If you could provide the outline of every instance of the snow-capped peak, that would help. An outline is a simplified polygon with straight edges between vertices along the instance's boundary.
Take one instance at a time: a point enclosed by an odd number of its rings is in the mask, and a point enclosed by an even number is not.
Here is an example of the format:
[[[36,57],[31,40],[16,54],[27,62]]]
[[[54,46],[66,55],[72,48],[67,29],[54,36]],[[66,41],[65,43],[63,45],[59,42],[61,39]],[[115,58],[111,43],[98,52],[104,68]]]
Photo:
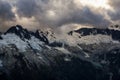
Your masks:
[[[22,39],[27,38],[25,39],[30,39],[31,37],[30,31],[29,31],[26,29],[22,28],[22,26],[21,25],[18,25],[14,26],[8,29],[5,34],[10,33],[12,33],[18,36]]]
[[[120,35],[120,31],[118,30],[113,30],[112,28],[112,30],[108,28],[104,29],[94,28],[80,28],[80,29],[72,31],[71,31],[67,34],[72,37],[70,38],[69,39],[73,38],[72,39],[73,41],[71,42],[74,42],[78,44],[92,44],[96,43],[94,44],[98,43],[96,44],[103,43],[112,43],[110,42],[115,43],[119,43],[120,37],[119,33]]]
[[[0,40],[0,46],[4,46],[13,44],[14,45],[20,50],[18,51],[24,51],[29,48],[31,48],[33,50],[39,50],[40,51],[41,50],[41,46],[45,43],[47,42],[47,38],[45,36],[41,36],[39,33],[30,31],[26,30],[28,29],[21,28],[23,27],[19,25],[15,25],[17,26],[14,26],[9,29],[3,34],[0,35],[1,39]]]
[[[47,45],[51,47],[55,46],[58,47],[62,47],[63,44],[67,44],[71,46],[77,46],[78,44],[82,44],[86,43],[84,44],[104,43],[109,43],[113,42],[114,43],[118,43],[120,39],[120,31],[107,29],[88,28],[81,28],[77,30],[71,31],[67,34],[68,33],[64,33],[61,35],[55,34],[52,30],[48,29],[44,31],[40,30],[35,31],[37,32],[28,31],[27,29],[21,28],[23,27],[19,25],[15,25],[17,26],[14,26],[7,30],[8,31],[4,34],[0,35],[0,45],[4,45],[15,44],[17,47],[18,48],[22,51],[23,51],[27,48],[31,48],[37,50],[41,50],[41,46],[45,43]]]
[[[51,29],[41,30],[40,29],[36,32],[39,33],[40,36],[45,38],[46,40],[47,38],[46,42],[48,39],[49,44],[50,43],[56,40],[56,38],[55,34]]]

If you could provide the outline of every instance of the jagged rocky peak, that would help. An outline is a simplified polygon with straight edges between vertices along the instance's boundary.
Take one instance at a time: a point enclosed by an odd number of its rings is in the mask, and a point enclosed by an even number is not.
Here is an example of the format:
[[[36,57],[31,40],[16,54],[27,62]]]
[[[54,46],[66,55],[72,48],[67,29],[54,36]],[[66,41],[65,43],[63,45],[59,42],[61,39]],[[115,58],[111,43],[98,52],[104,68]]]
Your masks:
[[[113,38],[111,39],[118,40],[119,42],[120,38],[120,34],[119,36],[120,32],[120,30],[111,29],[107,28],[80,28],[80,29],[72,31],[69,32],[68,35],[73,35],[73,33],[77,33],[80,34],[81,37],[85,36],[94,35],[94,36],[97,35],[103,35],[110,36]]]
[[[52,32],[52,29],[48,28],[44,30],[39,29],[38,32],[43,35],[49,37],[55,37],[54,34],[55,34],[53,30]]]
[[[89,28],[85,27],[87,28],[82,28],[75,30],[69,32],[68,34],[70,34],[70,35],[74,32],[80,33],[84,36],[92,34],[95,35],[97,34],[110,35],[114,32],[119,32],[120,30],[120,25],[111,25],[110,27],[104,28]]]
[[[53,35],[54,37],[54,34],[48,31],[46,32],[37,30],[36,32],[32,32],[27,30],[27,29],[22,28],[22,26],[17,25],[12,27],[5,33],[7,34],[2,34],[3,39],[0,39],[0,80],[120,80],[120,58],[119,60],[120,54],[120,43],[115,44],[110,42],[111,43],[105,43],[93,44],[100,41],[105,40],[105,42],[111,41],[108,37],[104,39],[104,37],[99,36],[95,36],[98,34],[102,34],[102,31],[111,32],[109,33],[116,34],[114,37],[117,35],[119,35],[119,31],[114,30],[102,29],[90,28],[92,29],[86,28],[77,30],[73,31],[68,35],[67,34],[62,38],[66,38],[64,40],[60,40],[57,35],[56,38],[59,40],[52,43],[53,44],[45,45],[44,42],[49,44],[49,38],[48,40],[49,35]],[[31,39],[27,40],[26,39],[24,40],[20,38],[25,38],[25,34],[26,36],[30,36]],[[84,32],[82,37],[80,38],[79,39],[77,35],[81,33],[82,32]],[[95,30],[97,31],[95,35],[88,34],[90,33]],[[68,45],[67,46],[67,42],[72,42],[72,45]],[[84,44],[82,43],[93,43],[91,44]]]
[[[0,39],[2,39],[1,35],[3,34],[0,32]]]
[[[40,36],[41,37],[45,38],[46,37],[48,41],[49,42],[54,41],[56,38],[54,31],[51,30],[53,29],[48,29],[42,30],[40,29],[36,31],[36,34]]]
[[[20,25],[15,25],[17,26],[13,26],[6,31],[6,33],[14,33],[18,31],[20,32],[24,30],[22,26]]]
[[[22,39],[27,38],[25,39],[30,39],[31,38],[30,35],[30,30],[29,32],[26,28],[25,30],[21,25],[15,25],[17,26],[13,26],[6,31],[5,34],[12,33],[16,34],[18,36]]]
[[[49,40],[48,39],[43,33],[39,32],[39,30],[36,30],[35,34],[34,35],[34,36],[47,44],[49,44]]]
[[[49,42],[47,38],[45,34],[44,36],[44,34],[39,32],[39,30],[36,30],[36,32],[33,32],[28,30],[24,28],[20,25],[15,25],[17,26],[13,26],[6,31],[5,34],[9,34],[10,33],[14,34],[18,36],[23,40],[28,39],[26,40],[30,40],[32,38],[30,37],[35,37],[41,41],[45,42],[47,45]]]

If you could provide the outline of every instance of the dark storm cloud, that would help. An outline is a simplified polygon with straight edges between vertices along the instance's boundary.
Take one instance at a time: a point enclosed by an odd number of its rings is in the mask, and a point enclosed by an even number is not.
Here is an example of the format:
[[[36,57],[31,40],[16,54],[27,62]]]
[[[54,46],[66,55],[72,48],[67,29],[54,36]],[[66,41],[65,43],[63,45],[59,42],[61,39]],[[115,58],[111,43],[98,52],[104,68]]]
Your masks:
[[[12,6],[9,4],[10,3],[5,0],[0,0],[0,31],[4,31],[9,27],[7,26],[11,27],[10,26],[9,22],[11,21],[15,21],[15,15],[12,11]]]
[[[4,21],[13,20],[15,17],[14,13],[12,12],[12,8],[10,4],[8,2],[2,1],[0,0],[0,20]]]
[[[17,10],[18,15],[21,16],[26,17],[30,17],[35,16],[35,15],[37,11],[37,5],[35,1],[36,0],[18,0],[16,4]]]
[[[44,24],[55,27],[56,29],[56,26],[61,26],[67,24],[73,23],[82,24],[86,24],[96,26],[109,26],[107,25],[111,24],[111,20],[114,21],[120,21],[120,0],[109,0],[109,4],[113,9],[114,11],[109,10],[107,14],[107,11],[108,10],[99,9],[95,9],[95,7],[87,6],[83,6],[80,2],[79,4],[79,0],[44,0],[0,0],[0,25],[14,25],[13,23],[17,24],[21,24],[22,22],[25,26],[29,26],[27,24],[31,25],[33,24],[38,27],[40,24],[44,25]],[[8,20],[9,21],[13,21],[12,24],[9,24]],[[112,19],[110,20],[109,21],[109,16]],[[11,11],[14,10],[14,12]],[[16,15],[18,16],[15,16]],[[107,15],[107,18],[106,16]]]
[[[110,15],[111,19],[115,21],[120,20],[120,0],[109,0],[109,3],[111,7],[112,7],[114,11],[113,12],[109,11],[108,14]]]
[[[61,19],[61,22],[60,20],[59,25],[69,23],[76,23],[85,24],[89,24],[95,26],[105,26],[111,23],[103,17],[105,16],[102,15],[91,11],[91,9],[87,7],[84,7],[82,10],[78,9],[76,11],[76,9],[73,11],[74,12],[68,15],[65,15],[70,17]]]
[[[120,12],[119,11],[113,12],[108,11],[110,12],[108,13],[112,20],[115,21],[120,20]]]
[[[99,13],[97,13],[91,10],[91,8],[81,6],[80,4],[79,7],[74,2],[74,0],[68,0],[70,1],[66,0],[18,0],[16,5],[17,9],[17,12],[21,18],[21,16],[24,17],[35,17],[36,21],[38,21],[49,25],[56,26],[60,26],[65,24],[74,23],[84,24],[97,25],[95,26],[100,25],[108,25],[110,23],[106,18],[105,20],[104,15],[102,15]],[[82,8],[79,8],[80,7]]]

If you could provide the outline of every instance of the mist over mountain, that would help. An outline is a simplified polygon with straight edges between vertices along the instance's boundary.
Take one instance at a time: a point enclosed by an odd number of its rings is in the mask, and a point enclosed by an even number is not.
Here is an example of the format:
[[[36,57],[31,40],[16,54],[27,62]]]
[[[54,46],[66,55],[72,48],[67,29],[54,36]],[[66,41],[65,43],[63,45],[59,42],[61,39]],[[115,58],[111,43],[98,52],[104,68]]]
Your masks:
[[[120,0],[0,0],[0,80],[120,80],[120,22]]]
[[[4,33],[0,33],[0,80],[27,80],[25,79],[32,80],[119,80],[120,78],[120,74],[119,70],[120,66],[120,59],[119,61],[120,53],[120,38],[119,33],[120,35],[120,30],[115,27],[103,29],[95,28],[81,28],[76,30],[70,31],[67,33],[62,33],[62,35],[56,33],[50,30],[43,31],[39,30],[34,31],[30,31],[24,28],[20,25],[15,25],[17,26],[13,26],[10,28]]]

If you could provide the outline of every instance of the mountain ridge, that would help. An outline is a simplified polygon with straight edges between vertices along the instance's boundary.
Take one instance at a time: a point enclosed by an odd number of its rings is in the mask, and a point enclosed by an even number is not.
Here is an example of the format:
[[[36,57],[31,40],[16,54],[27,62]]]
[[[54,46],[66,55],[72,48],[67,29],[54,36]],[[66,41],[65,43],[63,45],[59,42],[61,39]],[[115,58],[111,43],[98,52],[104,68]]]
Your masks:
[[[55,41],[54,39],[51,43],[49,37],[50,37],[52,36],[48,36],[42,31],[40,31],[32,32],[17,25],[7,30],[6,33],[3,33],[0,35],[2,39],[0,39],[0,80],[110,80],[111,78],[114,80],[119,80],[120,78],[120,72],[119,74],[120,64],[119,60],[120,54],[120,45],[119,41],[115,42],[114,41],[110,36],[106,35],[97,34],[95,35],[91,34],[89,35],[79,36],[82,35],[78,32],[74,31],[71,32],[73,33],[61,35],[66,39],[59,40],[59,36],[55,36]],[[72,45],[71,45],[67,42],[73,42]],[[54,37],[53,33],[49,35],[53,35],[52,37]],[[47,44],[46,42],[46,38],[48,42]],[[88,31],[88,35],[91,31],[91,29],[89,33]],[[28,37],[25,36],[28,35]]]
[[[111,29],[107,28],[106,29],[92,28],[82,28],[77,30],[71,31],[67,34],[72,35],[72,32],[75,32],[81,34],[81,36],[94,35],[100,34],[104,35],[113,36],[111,37],[115,40],[118,40],[119,42],[120,37],[119,33],[120,35],[120,31],[118,30]]]

